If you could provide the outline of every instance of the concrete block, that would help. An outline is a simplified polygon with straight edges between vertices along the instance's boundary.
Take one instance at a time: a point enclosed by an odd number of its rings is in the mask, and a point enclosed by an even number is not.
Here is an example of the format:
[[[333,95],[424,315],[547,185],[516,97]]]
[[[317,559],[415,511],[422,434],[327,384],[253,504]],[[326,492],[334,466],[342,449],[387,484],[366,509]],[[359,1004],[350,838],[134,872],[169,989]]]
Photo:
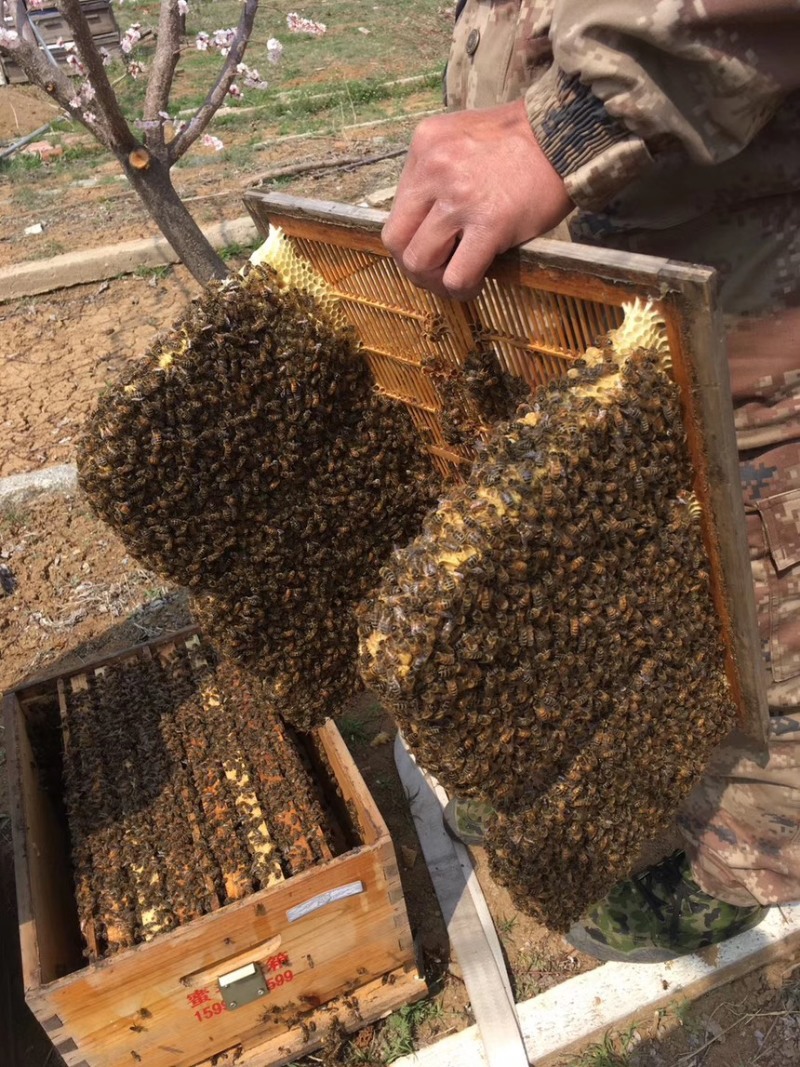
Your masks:
[[[64,464],[28,473],[0,478],[0,507],[18,504],[42,493],[73,492],[77,490],[77,472],[75,464]]]
[[[99,281],[132,272],[141,267],[155,267],[179,262],[177,255],[164,237],[151,237],[83,251],[63,254],[47,260],[30,261],[0,270],[0,303],[76,285]],[[203,232],[214,248],[218,249],[233,244],[246,245],[257,241],[258,233],[250,215],[204,227]]]

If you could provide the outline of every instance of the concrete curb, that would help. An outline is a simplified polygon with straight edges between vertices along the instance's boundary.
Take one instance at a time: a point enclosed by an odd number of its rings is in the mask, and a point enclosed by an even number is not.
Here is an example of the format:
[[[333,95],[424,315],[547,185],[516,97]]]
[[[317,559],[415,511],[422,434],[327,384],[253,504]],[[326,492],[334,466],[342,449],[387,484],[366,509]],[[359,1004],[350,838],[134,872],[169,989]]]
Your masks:
[[[65,464],[28,473],[0,478],[0,507],[18,504],[42,493],[69,493],[77,490],[77,470],[75,464]]]
[[[141,267],[155,267],[176,263],[180,260],[164,237],[152,237],[83,251],[63,254],[48,260],[26,262],[0,270],[0,303],[71,286],[99,281],[132,272]],[[203,228],[203,232],[215,250],[233,244],[249,245],[258,238],[258,230],[249,215]]]

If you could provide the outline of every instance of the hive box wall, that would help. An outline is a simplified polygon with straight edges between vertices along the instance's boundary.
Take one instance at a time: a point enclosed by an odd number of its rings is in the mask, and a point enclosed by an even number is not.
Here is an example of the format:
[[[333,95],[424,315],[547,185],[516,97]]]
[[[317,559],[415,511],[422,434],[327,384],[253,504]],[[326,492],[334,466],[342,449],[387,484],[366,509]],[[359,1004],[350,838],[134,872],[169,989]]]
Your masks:
[[[425,994],[425,983],[419,978],[394,850],[389,834],[335,726],[329,722],[317,734],[334,776],[333,786],[357,820],[362,843],[344,854],[150,941],[88,966],[82,958],[63,814],[50,782],[43,780],[31,744],[31,731],[44,722],[44,708],[59,683],[54,679],[18,688],[5,696],[5,715],[25,999],[70,1067],[123,1067],[140,1061],[151,1067],[193,1067],[226,1050],[243,1049],[237,1064],[277,1064],[320,1042],[338,1004],[341,1023],[352,1028]],[[252,961],[260,965],[273,988],[261,999],[232,1011],[223,1008],[218,978]],[[306,1016],[319,1007],[313,1028]]]

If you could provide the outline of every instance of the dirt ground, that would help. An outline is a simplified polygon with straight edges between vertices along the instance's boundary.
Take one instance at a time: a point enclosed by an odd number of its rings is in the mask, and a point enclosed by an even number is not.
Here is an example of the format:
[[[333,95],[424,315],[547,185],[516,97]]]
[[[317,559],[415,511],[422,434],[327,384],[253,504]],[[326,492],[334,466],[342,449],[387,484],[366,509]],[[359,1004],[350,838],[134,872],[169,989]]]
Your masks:
[[[98,652],[121,648],[186,624],[190,617],[185,597],[128,557],[121,543],[91,515],[80,497],[60,497],[11,508],[0,514],[0,691],[57,663],[81,662]],[[76,438],[94,399],[128,361],[140,357],[157,332],[169,326],[198,289],[183,267],[64,290],[0,305],[3,369],[0,397],[0,475],[22,473],[74,459]],[[800,1062],[800,983],[787,962],[735,983],[688,1006],[679,1005],[572,1061],[585,1067],[674,1067],[789,1067]],[[342,712],[339,723],[397,843],[412,925],[418,937],[437,1009],[420,1017],[415,1040],[421,1043],[473,1022],[456,963],[450,960],[445,933],[394,765],[391,744],[371,744],[382,733],[392,733],[392,722],[372,699],[366,696]],[[36,207],[25,208],[0,176],[0,267],[36,257],[36,248],[21,235],[25,225],[45,219],[47,234],[74,249],[152,233],[152,224],[128,193],[109,198],[108,187],[39,186]],[[479,873],[508,958],[518,999],[525,999],[594,964],[516,911],[503,890],[490,882],[477,849]],[[295,194],[353,202],[397,179],[402,161],[395,160],[350,171],[320,171],[282,186]],[[187,173],[186,195],[211,197],[194,205],[201,222],[239,216],[244,177],[197,168]],[[379,1028],[374,1028],[340,1053],[344,1062],[385,1062],[386,1045]],[[400,125],[358,138],[365,155],[377,154],[409,139],[410,125]],[[320,139],[302,150],[315,159],[353,152],[354,139]],[[263,168],[297,157],[297,146],[284,142],[262,156]],[[0,136],[15,136],[15,117],[0,109]],[[32,108],[23,125],[48,118]],[[43,1067],[43,1062],[26,1058],[25,1067]]]
[[[121,174],[119,165],[96,147],[89,135],[69,133],[50,137],[70,149],[87,153],[72,165],[46,163],[29,172],[10,177],[0,170],[0,267],[70,251],[156,235],[160,233]],[[219,129],[229,153],[218,158],[212,149],[198,148],[172,171],[175,187],[201,226],[243,215],[242,192],[256,183],[260,173],[302,161],[326,161],[355,156],[383,156],[407,144],[415,121],[403,119],[364,129],[343,130],[336,136],[313,135],[300,140],[279,134],[255,113],[245,128]],[[366,193],[395,182],[403,160],[391,159],[362,167],[328,170],[280,180],[280,191],[354,203]],[[40,119],[47,121],[48,102],[23,89],[3,89],[0,100],[0,142],[14,136],[13,121],[30,132]],[[409,114],[432,106],[430,93],[406,96],[397,111]],[[25,235],[25,229],[39,223],[44,228],[41,234]],[[250,150],[255,137],[264,148]]]

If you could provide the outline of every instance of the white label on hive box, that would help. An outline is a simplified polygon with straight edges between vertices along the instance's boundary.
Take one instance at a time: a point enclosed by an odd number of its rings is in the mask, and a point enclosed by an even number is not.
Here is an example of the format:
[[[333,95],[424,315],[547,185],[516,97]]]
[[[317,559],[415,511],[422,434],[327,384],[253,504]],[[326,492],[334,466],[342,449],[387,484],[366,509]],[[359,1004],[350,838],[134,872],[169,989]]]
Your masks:
[[[361,894],[365,890],[362,881],[356,881],[319,894],[292,908],[287,911],[287,918],[289,922],[294,922],[334,902]]]

